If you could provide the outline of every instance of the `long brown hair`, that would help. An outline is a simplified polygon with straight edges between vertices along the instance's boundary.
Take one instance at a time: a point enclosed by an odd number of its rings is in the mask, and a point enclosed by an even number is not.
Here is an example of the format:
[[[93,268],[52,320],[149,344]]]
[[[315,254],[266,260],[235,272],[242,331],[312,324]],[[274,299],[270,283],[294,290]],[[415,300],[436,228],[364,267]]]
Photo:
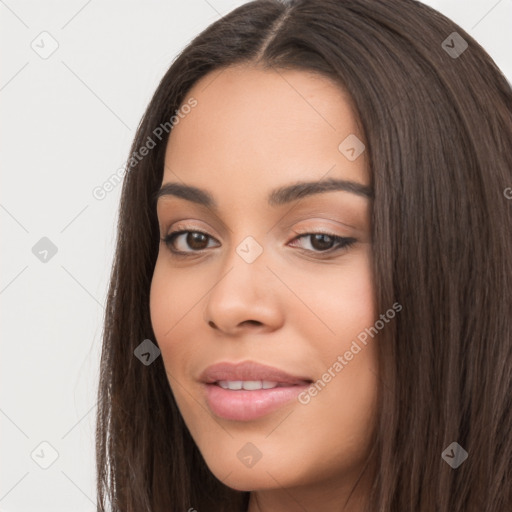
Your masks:
[[[105,511],[106,499],[115,512],[238,511],[246,509],[250,493],[229,489],[210,472],[189,433],[173,397],[161,357],[146,367],[134,355],[135,348],[146,338],[156,343],[150,319],[149,290],[159,246],[159,232],[153,195],[162,182],[167,133],[157,138],[154,131],[175,116],[192,85],[207,73],[239,63],[250,63],[266,69],[314,71],[337,81],[353,100],[364,132],[374,192],[372,207],[373,268],[377,310],[398,301],[404,308],[379,336],[380,378],[379,414],[373,453],[378,469],[368,502],[371,512],[500,512],[512,509],[512,202],[512,110],[512,88],[491,58],[468,33],[438,12],[414,0],[259,0],[243,5],[209,26],[181,52],[161,81],[141,121],[130,154],[135,155],[150,139],[156,144],[144,158],[132,158],[122,189],[117,244],[107,303],[98,398],[97,437],[98,508]],[[455,469],[442,454],[455,441],[469,456]]]

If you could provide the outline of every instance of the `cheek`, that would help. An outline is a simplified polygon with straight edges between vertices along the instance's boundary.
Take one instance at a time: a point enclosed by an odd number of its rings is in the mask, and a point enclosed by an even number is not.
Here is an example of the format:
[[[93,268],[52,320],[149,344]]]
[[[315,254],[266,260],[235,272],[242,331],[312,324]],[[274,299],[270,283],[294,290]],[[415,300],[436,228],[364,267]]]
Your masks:
[[[197,281],[191,273],[180,273],[166,265],[165,258],[159,256],[156,263],[150,289],[150,314],[153,328],[156,338],[163,341],[174,336],[179,327],[179,323],[184,316],[191,314],[195,304],[204,293],[199,289]]]
[[[359,259],[353,267],[352,271],[342,277],[337,285],[331,285],[330,291],[332,299],[331,305],[326,305],[327,311],[331,312],[335,332],[345,340],[348,338],[353,339],[366,328],[374,324],[377,313],[375,304],[373,276],[372,275],[369,255],[365,253],[365,256]]]
[[[171,363],[176,360],[176,349],[182,350],[186,349],[186,344],[171,343],[173,339],[177,339],[181,325],[180,320],[185,312],[184,308],[191,300],[191,294],[190,287],[185,286],[168,270],[157,259],[150,290],[150,314],[153,331],[161,351],[164,365],[172,385],[171,377],[176,372]]]
[[[173,268],[166,262],[165,254],[157,259],[150,289],[149,307],[152,326],[159,347],[170,385],[177,398],[180,393],[180,384],[190,373],[192,364],[196,357],[204,336],[199,336],[197,330],[201,328],[201,322],[207,327],[203,320],[201,299],[205,296],[210,286],[198,272],[182,272],[178,269]]]
[[[351,339],[375,322],[376,314],[373,279],[371,269],[371,257],[369,252],[363,252],[350,259],[345,260],[344,264],[312,274],[303,273],[293,281],[293,289],[297,298],[290,297],[288,313],[294,317],[287,319],[295,324],[299,333],[303,334],[305,339],[315,342],[316,348],[325,354],[331,356],[343,349],[345,342]]]
[[[289,311],[297,330],[308,343],[301,350],[307,360],[314,362],[317,378],[321,381],[311,395],[305,396],[303,409],[299,409],[306,431],[311,427],[310,435],[317,439],[320,431],[324,435],[338,437],[342,429],[353,445],[355,455],[358,450],[364,450],[374,424],[378,390],[378,336],[369,336],[367,330],[374,326],[379,314],[376,310],[370,252],[365,252],[329,274],[303,277],[297,284],[297,293],[310,308],[309,313],[297,305],[295,312]],[[333,445],[331,453],[339,455],[347,447],[339,445],[340,453]],[[318,426],[314,418],[322,418],[322,427]],[[320,440],[317,449],[321,450]]]
[[[157,260],[151,284],[149,301],[151,322],[155,336],[159,340],[163,339],[165,332],[172,327],[174,320],[173,316],[175,297],[171,290],[171,283],[167,280],[161,264]]]

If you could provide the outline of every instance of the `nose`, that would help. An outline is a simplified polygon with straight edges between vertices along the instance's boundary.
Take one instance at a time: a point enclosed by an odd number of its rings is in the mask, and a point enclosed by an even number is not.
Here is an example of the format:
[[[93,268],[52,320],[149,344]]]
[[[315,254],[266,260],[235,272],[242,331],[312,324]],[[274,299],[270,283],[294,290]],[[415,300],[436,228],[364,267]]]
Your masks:
[[[204,319],[209,327],[225,335],[236,335],[248,330],[262,332],[269,332],[279,328],[282,324],[284,315],[283,305],[280,300],[283,290],[279,291],[283,286],[268,267],[269,262],[264,252],[255,260],[251,262],[245,260],[233,249],[232,254],[227,258],[219,272],[218,277],[207,295],[204,310]]]

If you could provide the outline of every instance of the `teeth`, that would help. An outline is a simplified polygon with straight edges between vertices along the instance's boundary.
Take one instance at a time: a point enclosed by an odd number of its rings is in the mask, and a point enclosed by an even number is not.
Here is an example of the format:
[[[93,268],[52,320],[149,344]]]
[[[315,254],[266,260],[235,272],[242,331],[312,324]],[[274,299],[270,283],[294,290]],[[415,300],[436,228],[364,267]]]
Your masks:
[[[242,389],[242,386],[243,382],[241,381],[219,381],[217,384],[224,389],[238,390]]]
[[[242,389],[246,390],[250,390],[269,389],[274,388],[278,386],[278,382],[266,381],[218,381],[217,383],[220,387],[224,389],[235,390],[240,390]]]

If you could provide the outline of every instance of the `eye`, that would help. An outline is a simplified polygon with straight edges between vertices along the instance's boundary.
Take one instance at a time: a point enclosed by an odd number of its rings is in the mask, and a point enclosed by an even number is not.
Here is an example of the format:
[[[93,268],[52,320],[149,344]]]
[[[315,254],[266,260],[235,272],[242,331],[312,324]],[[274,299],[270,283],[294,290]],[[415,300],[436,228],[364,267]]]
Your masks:
[[[308,246],[310,247],[300,247],[306,251],[320,253],[330,253],[345,249],[354,244],[357,240],[350,237],[343,237],[328,233],[322,232],[316,233],[304,233],[294,239],[293,242],[303,239],[310,241],[304,245]]]
[[[214,240],[211,236],[201,231],[193,230],[178,230],[170,233],[162,239],[171,252],[180,255],[184,255],[202,250],[208,248],[208,240]],[[175,242],[181,242],[182,248],[175,249]],[[187,246],[193,250],[191,251],[186,250]]]
[[[162,239],[162,240],[173,254],[178,255],[190,255],[194,253],[198,253],[210,247],[209,242],[216,239],[201,231],[184,229],[171,232]],[[304,233],[292,240],[291,245],[296,247],[296,242],[303,239],[310,241],[304,245],[311,247],[305,247],[301,244],[300,249],[307,252],[320,253],[327,253],[336,252],[347,248],[354,244],[357,240],[350,237],[343,237],[328,233],[322,232],[316,233]]]

